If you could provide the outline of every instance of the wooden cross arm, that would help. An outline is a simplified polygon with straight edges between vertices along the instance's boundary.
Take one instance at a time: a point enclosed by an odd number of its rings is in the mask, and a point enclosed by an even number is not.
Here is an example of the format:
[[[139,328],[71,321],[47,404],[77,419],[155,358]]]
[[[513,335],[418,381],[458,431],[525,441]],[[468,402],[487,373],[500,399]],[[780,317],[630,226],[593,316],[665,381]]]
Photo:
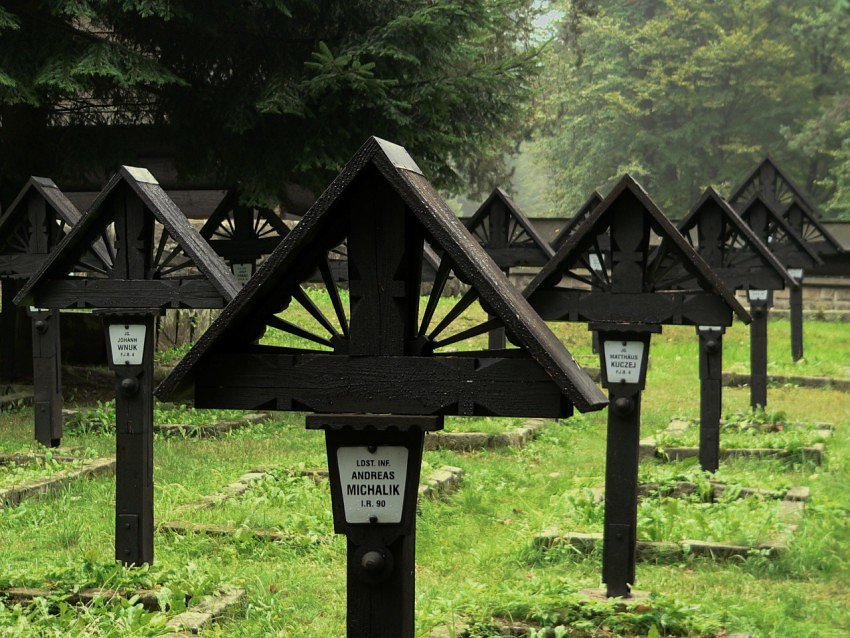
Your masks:
[[[208,281],[200,278],[186,279],[133,280],[80,278],[46,281],[24,298],[15,301],[46,308],[197,308],[222,308],[225,304],[220,292]]]
[[[732,310],[720,296],[712,293],[684,291],[677,292],[629,293],[615,293],[600,291],[588,291],[560,288],[538,290],[529,300],[535,310],[547,321],[583,322],[606,321],[610,322],[673,325],[714,325],[729,326],[732,322]]]
[[[209,354],[195,381],[195,405],[200,408],[263,409],[328,413],[379,413],[434,415],[481,415],[553,418],[566,417],[572,415],[572,404],[535,361],[527,357],[508,358],[461,356],[392,356],[349,356],[317,353],[299,354],[265,352],[248,355]]]

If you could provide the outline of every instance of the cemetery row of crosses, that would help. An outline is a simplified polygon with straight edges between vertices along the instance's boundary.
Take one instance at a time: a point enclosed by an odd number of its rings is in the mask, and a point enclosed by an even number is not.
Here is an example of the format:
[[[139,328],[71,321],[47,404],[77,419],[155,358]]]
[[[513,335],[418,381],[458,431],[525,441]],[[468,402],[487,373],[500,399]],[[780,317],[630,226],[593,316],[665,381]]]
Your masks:
[[[751,407],[768,406],[767,323],[774,290],[790,290],[793,359],[803,357],[802,286],[803,273],[842,249],[820,222],[813,203],[770,158],[764,161],[726,198],[710,187],[676,226],[635,180],[626,175],[604,196],[595,192],[550,245],[505,192],[498,188],[465,224],[453,213],[403,147],[371,137],[298,223],[288,227],[274,211],[241,205],[238,189],[231,190],[199,232],[145,168],[121,167],[83,215],[50,179],[33,176],[0,219],[3,366],[15,365],[15,303],[31,317],[35,440],[47,447],[60,447],[63,435],[60,316],[81,308],[101,317],[114,384],[116,424],[115,558],[128,566],[154,563],[154,400],[193,402],[196,408],[306,412],[306,428],[324,431],[335,533],[347,537],[347,635],[413,637],[416,501],[426,436],[441,429],[447,416],[567,419],[575,411],[608,410],[601,579],[608,597],[629,597],[635,584],[641,406],[653,337],[670,325],[693,325],[700,358],[691,363],[700,375],[699,464],[710,473],[720,468],[723,335],[736,318],[751,325]],[[155,330],[164,313],[200,309],[220,310],[214,322],[157,388],[154,382]],[[598,352],[603,393],[546,324],[554,321],[586,324]],[[508,282],[512,268],[538,269],[521,289]],[[326,314],[308,294],[317,285],[328,294],[333,312]],[[322,330],[302,327],[290,314],[304,310]],[[471,325],[463,314],[478,304],[487,318]],[[285,335],[284,345],[263,341],[269,330]],[[468,345],[486,333],[486,350]]]

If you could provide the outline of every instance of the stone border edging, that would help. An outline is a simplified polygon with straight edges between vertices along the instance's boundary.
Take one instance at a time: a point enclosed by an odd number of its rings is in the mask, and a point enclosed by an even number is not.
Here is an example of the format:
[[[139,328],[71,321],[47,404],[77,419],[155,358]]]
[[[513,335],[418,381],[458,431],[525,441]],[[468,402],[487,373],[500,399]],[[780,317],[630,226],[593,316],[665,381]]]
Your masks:
[[[806,503],[810,497],[810,488],[806,486],[793,486],[784,491],[745,487],[740,487],[735,500],[750,497],[758,497],[775,500]],[[642,499],[657,496],[672,498],[680,498],[697,492],[698,485],[689,481],[679,481],[667,485],[660,483],[642,483],[638,485],[638,498]],[[718,481],[709,481],[712,491],[712,499],[716,500],[721,498],[725,492],[730,486]],[[600,486],[591,489],[597,502],[602,502],[604,498],[604,487]],[[666,487],[670,490],[659,494],[652,494]]]
[[[509,447],[521,448],[536,437],[539,431],[547,425],[548,421],[544,419],[531,419],[524,422],[520,427],[499,433],[465,432],[446,432],[440,431],[427,433],[425,438],[424,449],[428,451],[439,449],[458,451],[468,451]]]
[[[670,559],[686,558],[688,555],[709,558],[719,561],[734,558],[745,558],[752,554],[766,553],[772,558],[787,553],[790,539],[798,529],[804,513],[805,501],[783,500],[779,502],[779,516],[784,528],[774,540],[754,546],[690,539],[675,542],[638,540],[636,550],[637,560]],[[541,552],[558,545],[567,545],[584,554],[590,554],[602,541],[602,533],[589,533],[548,531],[538,535],[532,540],[532,546]]]
[[[720,448],[720,459],[726,459],[738,457],[792,459],[800,457],[804,460],[810,460],[816,465],[822,465],[825,457],[825,443],[817,443],[795,450],[781,448]],[[668,461],[676,461],[699,456],[699,447],[681,446],[667,446],[660,448],[654,435],[640,440],[640,458],[652,457]],[[681,420],[673,420],[663,432],[673,434],[694,426]],[[830,438],[834,433],[833,429],[824,428],[812,430],[815,435],[824,438]]]
[[[850,392],[850,379],[822,377],[784,375],[769,375],[768,380],[769,384],[783,385],[788,384],[810,388],[829,388],[846,392]],[[722,377],[722,382],[725,387],[735,387],[748,386],[750,383],[750,375],[741,373],[723,372]]]
[[[178,520],[173,520],[157,525],[159,530],[181,533],[189,532],[211,536],[223,536],[227,537],[242,534],[262,542],[286,542],[305,537],[305,535],[270,529],[254,529],[216,524],[196,523]],[[175,514],[184,515],[200,510],[213,508],[244,494],[257,482],[269,476],[275,468],[265,467],[252,469],[217,492],[202,497],[197,501],[180,506],[175,509]],[[420,499],[436,500],[449,495],[458,488],[465,474],[461,468],[450,466],[443,466],[433,471],[419,486],[418,493]],[[323,468],[298,470],[301,476],[308,477],[316,483],[327,480],[328,470]]]
[[[30,480],[14,487],[0,489],[0,508],[17,506],[24,500],[31,497],[49,494],[58,491],[66,485],[78,479],[113,474],[115,471],[116,461],[114,457],[104,457],[89,461],[78,468],[70,470],[62,470],[51,476],[43,478]]]
[[[1,410],[19,403],[21,405],[31,405],[34,400],[34,391],[33,386],[14,384],[10,384],[0,387],[0,410]]]
[[[240,588],[229,588],[215,597],[202,599],[197,605],[193,605],[185,611],[170,619],[166,627],[173,631],[160,638],[182,638],[186,636],[195,636],[203,629],[226,616],[234,614],[243,608],[247,601],[247,595],[245,590]]]
[[[172,633],[164,634],[162,638],[180,638],[197,635],[200,631],[226,615],[234,614],[245,605],[247,598],[246,590],[239,588],[228,588],[216,596],[205,598],[168,620],[166,627]],[[65,600],[72,605],[88,605],[100,599],[109,599],[117,597],[130,598],[138,595],[138,603],[148,611],[162,611],[155,590],[139,590],[124,592],[102,588],[92,588],[69,594]],[[15,603],[30,604],[37,598],[54,596],[58,593],[50,589],[22,587],[12,587],[0,591],[0,598]]]

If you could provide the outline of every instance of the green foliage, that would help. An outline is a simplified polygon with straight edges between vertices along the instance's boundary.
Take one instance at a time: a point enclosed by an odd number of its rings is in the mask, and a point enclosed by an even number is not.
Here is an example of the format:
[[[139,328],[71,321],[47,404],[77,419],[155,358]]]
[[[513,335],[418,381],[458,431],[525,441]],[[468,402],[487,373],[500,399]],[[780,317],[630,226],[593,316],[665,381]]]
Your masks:
[[[738,498],[739,494],[734,490],[729,490],[717,501],[707,499],[705,492],[698,491],[693,494],[675,497],[653,496],[641,499],[638,510],[638,537],[650,541],[678,542],[687,539],[748,545],[755,545],[773,540],[782,529],[777,514],[779,505],[777,500],[757,497]],[[572,525],[571,530],[588,532],[602,530],[604,518],[604,503],[587,489],[584,493],[567,495],[564,510],[559,512],[561,525]]]
[[[591,638],[597,636],[705,636],[721,635],[721,619],[701,611],[697,607],[683,603],[674,596],[655,595],[646,601],[635,601],[624,603],[617,601],[592,603],[577,596],[548,600],[541,600],[539,606],[512,605],[497,611],[498,615],[506,618],[521,619],[531,624],[524,638]],[[501,632],[500,623],[489,620],[480,619],[472,622],[468,631],[469,638],[494,638],[505,635]]]
[[[157,404],[154,408],[154,422],[160,424],[194,426],[202,426],[226,420],[239,420],[247,412],[236,410],[199,410],[187,405],[177,404]],[[114,434],[115,416],[115,410],[113,402],[104,402],[98,401],[96,406],[81,409],[77,411],[66,420],[65,426],[66,430],[78,434]]]
[[[553,188],[560,214],[571,215],[594,188],[605,187],[627,171],[640,180],[673,216],[682,216],[706,186],[715,185],[728,192],[765,153],[772,154],[824,204],[848,171],[830,150],[842,146],[842,134],[834,127],[850,96],[847,68],[850,52],[847,35],[850,18],[845,5],[834,0],[759,0],[743,3],[733,0],[699,0],[695,2],[600,0],[597,12],[575,18],[570,0],[565,0],[562,38],[550,48],[543,81],[541,157],[551,171]],[[837,213],[850,199],[843,196],[832,200]],[[825,180],[831,169],[836,176]]]
[[[46,449],[42,456],[29,459],[23,459],[0,465],[0,488],[9,488],[31,480],[45,478],[64,470],[72,470],[78,468],[93,457],[93,450],[71,450],[62,452],[62,456],[69,460],[57,460],[55,450]]]
[[[286,181],[316,189],[324,187],[369,135],[378,135],[405,145],[433,181],[449,189],[492,186],[493,177],[505,170],[504,158],[525,121],[525,102],[539,61],[532,34],[538,4],[532,0],[341,0],[320,3],[289,0],[190,3],[184,0],[24,0],[7,2],[0,11],[0,118],[10,118],[25,105],[46,124],[168,124],[179,167],[188,175],[215,175],[224,181],[241,181],[249,199],[281,199]],[[101,157],[97,148],[86,147],[86,162],[120,159],[128,141],[115,134]],[[4,119],[6,126],[23,126],[21,119]],[[17,166],[9,165],[2,172],[13,173]],[[81,149],[67,148],[69,158]]]
[[[745,449],[760,448],[782,450],[789,452],[802,452],[803,448],[827,441],[817,425],[795,424],[791,427],[786,425],[784,421],[775,422],[767,420],[757,414],[740,412],[737,420],[721,424],[720,440],[722,449]],[[659,448],[688,446],[695,447],[699,445],[699,428],[694,425],[685,429],[660,433],[655,437]]]

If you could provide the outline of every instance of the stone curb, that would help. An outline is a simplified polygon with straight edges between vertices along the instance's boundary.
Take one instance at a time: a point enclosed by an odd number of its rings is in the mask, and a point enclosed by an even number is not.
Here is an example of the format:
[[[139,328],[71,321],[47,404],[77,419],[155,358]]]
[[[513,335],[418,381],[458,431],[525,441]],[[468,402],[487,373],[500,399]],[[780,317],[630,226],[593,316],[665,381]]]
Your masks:
[[[247,599],[245,590],[238,588],[229,588],[217,596],[205,598],[169,620],[165,629],[172,631],[163,637],[180,638],[197,635],[204,628],[227,615],[232,615],[243,608]],[[71,605],[88,605],[97,600],[120,597],[128,599],[138,595],[138,604],[149,611],[161,611],[155,590],[139,590],[124,592],[102,588],[93,588],[70,594],[64,599]],[[44,588],[14,587],[0,591],[0,597],[12,603],[31,603],[35,598],[55,596],[58,592]]]
[[[684,558],[688,555],[709,558],[719,561],[735,558],[744,558],[752,554],[767,552],[771,558],[788,552],[788,545],[780,540],[761,544],[757,546],[750,546],[690,539],[686,539],[678,542],[638,541],[636,547],[637,560],[675,559]],[[546,550],[559,545],[566,545],[574,548],[582,554],[589,554],[598,546],[602,545],[602,533],[567,533],[547,532],[534,537],[533,548],[540,550]]]
[[[63,599],[71,605],[88,605],[98,600],[109,599],[120,597],[129,599],[134,596],[138,596],[138,603],[148,611],[160,611],[159,603],[154,590],[137,590],[125,592],[103,588],[90,588],[76,592],[70,593]],[[42,588],[20,587],[11,587],[0,591],[0,597],[12,603],[20,603],[24,604],[31,603],[35,598],[56,596],[59,591]]]
[[[435,500],[447,496],[458,489],[465,474],[461,468],[450,466],[442,466],[433,472],[419,485],[418,494],[420,499],[425,498],[431,500]]]
[[[801,455],[803,459],[811,461],[816,465],[822,465],[825,457],[825,445],[821,442],[795,450],[776,448],[720,448],[720,459],[739,457],[794,459]],[[699,447],[663,447],[663,454],[654,435],[640,440],[639,447],[639,454],[641,459],[651,457],[672,461],[681,460],[699,456]],[[674,418],[665,429],[665,433],[679,433],[696,424]],[[814,429],[812,433],[821,438],[831,438],[835,433],[832,424],[817,424],[820,429]],[[806,424],[790,424],[794,427],[801,426]]]
[[[9,454],[0,454],[0,465],[13,464],[23,464],[46,459],[48,454],[44,452],[20,452]],[[61,446],[51,449],[50,454],[51,460],[61,463],[79,461],[79,457],[73,456],[73,453],[78,452],[83,450],[82,446],[71,446],[69,447]]]
[[[17,390],[0,395],[0,410],[17,404],[24,405],[31,405],[35,399],[32,391],[21,390]]]
[[[685,539],[678,542],[638,541],[636,547],[637,560],[647,560],[685,557],[689,555],[709,558],[720,561],[732,558],[745,558],[752,554],[767,552],[772,559],[787,552],[789,542],[798,529],[804,515],[805,502],[785,499],[779,502],[779,518],[783,526],[777,537],[770,541],[756,546],[751,546],[691,539]],[[569,545],[584,554],[590,554],[597,546],[601,546],[603,537],[601,533],[582,533],[576,532],[560,533],[556,531],[550,531],[536,536],[531,543],[536,550],[545,550],[557,545]]]
[[[462,621],[459,621],[450,625],[444,625],[436,627],[427,634],[427,638],[467,638],[468,624]],[[500,629],[500,635],[505,636],[511,636],[520,638],[527,637],[532,629],[529,625],[517,624],[503,625]],[[752,634],[745,632],[737,632],[733,633],[723,633],[724,638],[752,638]],[[552,637],[556,634],[550,633]],[[544,636],[551,636],[548,633]],[[584,593],[589,590],[583,590]]]
[[[169,620],[167,628],[173,630],[166,637],[176,638],[179,636],[196,635],[204,628],[228,615],[234,614],[244,608],[247,598],[245,590],[237,588],[232,588],[214,597],[204,599],[196,605],[192,606],[184,612]]]
[[[231,537],[242,535],[261,542],[289,542],[307,537],[307,535],[275,530],[263,529],[253,529],[245,527],[235,527],[223,525],[177,521],[172,521],[159,524],[157,530],[182,534],[191,533],[201,535],[217,537]],[[331,533],[317,537],[320,538],[331,538]]]
[[[180,436],[204,438],[211,438],[242,429],[269,419],[270,415],[266,413],[252,413],[238,419],[225,421],[219,421],[214,423],[203,425],[177,424],[154,424],[154,432],[169,436]]]
[[[793,486],[784,491],[745,487],[740,487],[737,494],[737,499],[752,497],[759,497],[784,501],[806,503],[810,497],[810,488],[806,486]],[[697,484],[687,481],[679,481],[671,484],[643,483],[638,485],[638,498],[645,498],[656,495],[673,498],[680,498],[697,492],[698,488]],[[712,499],[716,500],[721,498],[729,486],[717,481],[710,481],[712,492]],[[598,503],[604,500],[604,486],[599,486],[591,488]],[[666,490],[659,493],[662,488]]]
[[[525,422],[518,428],[500,433],[460,432],[433,432],[426,435],[424,449],[429,451],[440,449],[459,451],[467,451],[508,447],[520,448],[535,438],[540,430],[548,424],[546,419],[532,419]]]
[[[788,384],[811,388],[830,388],[846,392],[850,392],[850,379],[823,377],[817,377],[786,375],[771,375],[767,378],[770,385],[783,385]],[[750,376],[746,374],[727,372],[722,373],[722,382],[724,386],[731,387],[749,386],[750,382]]]
[[[738,457],[767,458],[776,458],[783,459],[796,458],[801,455],[803,459],[811,461],[816,465],[822,465],[825,457],[825,447],[823,443],[818,443],[811,446],[807,446],[795,451],[767,448],[745,448],[721,449],[720,454],[720,459],[726,459]],[[662,455],[652,436],[640,441],[640,458],[654,457],[669,461],[677,461],[699,456],[699,447],[665,447]]]
[[[0,508],[7,507],[14,507],[27,498],[56,492],[69,483],[82,478],[100,476],[115,473],[116,459],[110,456],[93,460],[73,470],[63,470],[49,477],[32,480],[11,488],[0,489]]]
[[[158,524],[158,530],[179,533],[193,533],[211,536],[233,536],[241,533],[260,541],[271,542],[285,542],[304,537],[304,535],[275,530],[254,529],[215,524],[195,523],[178,520],[174,520]],[[274,468],[253,468],[234,482],[227,485],[219,491],[205,496],[194,502],[177,507],[173,513],[179,515],[185,515],[197,510],[214,508],[229,500],[240,496],[247,492],[254,483],[269,475]],[[433,472],[419,485],[418,494],[420,499],[438,500],[457,490],[465,473],[461,468],[450,466],[442,466]],[[328,478],[328,470],[323,468],[299,470],[299,475],[311,478],[316,484]]]

